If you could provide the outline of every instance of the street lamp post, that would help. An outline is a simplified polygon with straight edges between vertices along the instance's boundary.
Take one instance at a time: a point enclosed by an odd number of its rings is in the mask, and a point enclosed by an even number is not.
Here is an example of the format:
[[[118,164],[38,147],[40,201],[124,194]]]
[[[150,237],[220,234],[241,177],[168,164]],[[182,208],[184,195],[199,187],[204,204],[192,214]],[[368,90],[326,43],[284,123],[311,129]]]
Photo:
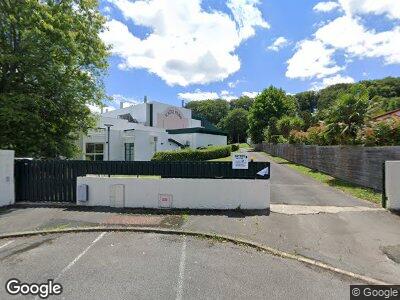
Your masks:
[[[105,124],[103,125],[107,127],[107,160],[110,161],[110,128],[114,125],[110,124]]]
[[[105,124],[103,125],[107,127],[107,161],[110,161],[110,128],[114,125],[110,124]],[[108,177],[110,177],[110,173],[109,171]]]

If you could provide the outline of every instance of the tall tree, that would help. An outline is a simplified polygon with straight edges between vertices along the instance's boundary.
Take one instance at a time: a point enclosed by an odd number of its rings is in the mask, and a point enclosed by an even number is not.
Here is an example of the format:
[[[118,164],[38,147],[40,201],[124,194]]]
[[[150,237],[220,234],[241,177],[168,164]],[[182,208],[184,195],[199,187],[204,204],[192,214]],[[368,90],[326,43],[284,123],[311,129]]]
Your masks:
[[[266,89],[256,97],[254,102],[250,109],[249,116],[249,134],[253,142],[256,143],[262,142],[265,131],[271,125],[271,119],[280,119],[284,115],[292,115],[296,112],[297,108],[296,100],[292,96],[288,96],[283,90],[271,86],[267,89]]]
[[[237,143],[244,142],[246,141],[248,126],[248,113],[244,108],[232,109],[234,110],[229,111],[228,115],[220,122],[219,127],[227,132],[229,137],[230,142]]]
[[[215,100],[192,101],[185,106],[192,110],[194,114],[204,117],[209,121],[215,125],[216,125],[228,114],[229,108],[229,104],[226,100],[219,99]]]
[[[231,101],[230,100],[230,105],[231,109],[236,109],[241,108],[247,111],[249,110],[254,101],[254,99],[247,96],[243,96],[239,98]]]
[[[45,1],[31,0],[18,1],[0,0],[0,122],[3,126],[0,132],[0,148],[14,149],[17,156],[28,156],[52,158],[61,156],[72,157],[77,149],[75,142],[79,134],[88,130],[95,123],[86,104],[99,104],[104,97],[102,78],[107,67],[108,50],[98,35],[103,29],[105,18],[98,12],[98,4],[96,0],[49,0]]]

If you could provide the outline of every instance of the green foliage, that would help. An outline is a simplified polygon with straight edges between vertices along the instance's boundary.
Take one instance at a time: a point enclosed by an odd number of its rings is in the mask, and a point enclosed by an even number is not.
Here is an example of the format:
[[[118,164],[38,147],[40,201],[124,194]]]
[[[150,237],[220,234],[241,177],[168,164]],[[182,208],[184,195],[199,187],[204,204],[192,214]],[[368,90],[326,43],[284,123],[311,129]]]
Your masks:
[[[260,143],[263,139],[263,133],[266,128],[270,131],[269,134],[272,135],[272,123],[271,119],[273,118],[278,119],[284,115],[290,115],[296,112],[297,105],[294,97],[288,96],[286,94],[283,90],[271,86],[267,89],[266,89],[256,97],[254,102],[250,109],[249,116],[249,134],[253,142]]]
[[[300,118],[296,116],[284,116],[278,120],[276,124],[276,127],[283,137],[288,138],[291,131],[294,130],[300,130],[302,129],[304,125],[304,121]]]
[[[327,120],[327,135],[328,139],[331,144],[355,144],[358,130],[363,126],[367,112],[369,99],[368,92],[364,86],[360,85],[353,87],[350,91],[339,94],[337,102],[331,110]]]
[[[360,143],[366,146],[389,146],[400,145],[400,119],[390,119],[382,121],[377,122],[373,122],[368,126],[366,126],[359,132],[358,137],[359,143]]]
[[[235,152],[239,150],[240,149],[240,145],[238,144],[232,144],[231,147],[232,152]]]
[[[17,156],[28,156],[52,158],[63,156],[72,157],[77,149],[75,143],[80,133],[85,132],[94,125],[94,120],[86,104],[99,104],[105,96],[101,78],[107,66],[108,50],[98,35],[103,29],[105,18],[98,12],[98,3],[94,0],[39,1],[35,0],[15,1],[0,0],[0,122],[3,126],[0,132],[0,148],[14,149]]]
[[[249,111],[250,108],[254,101],[255,100],[247,96],[243,96],[235,100],[230,101],[230,108],[233,109],[237,109],[241,108],[247,111]]]
[[[248,126],[248,112],[241,108],[237,108],[239,109],[234,109],[230,111],[226,117],[222,119],[218,127],[228,133],[229,141],[238,143],[246,141]]]
[[[327,127],[322,123],[321,123],[317,125],[309,128],[306,132],[296,130],[292,130],[289,135],[288,139],[289,143],[295,144],[318,145],[323,146],[321,145],[326,145],[328,144],[327,137]]]
[[[202,161],[220,158],[227,157],[231,155],[232,148],[231,144],[227,146],[214,146],[199,150],[186,149],[170,151],[166,151],[156,152],[153,157],[151,161]]]
[[[204,117],[209,121],[215,125],[216,125],[228,114],[229,110],[229,103],[225,100],[217,99],[219,100],[213,100],[193,101],[189,102],[186,106],[188,109],[192,109],[192,112],[197,115]]]
[[[315,111],[317,109],[318,99],[318,93],[314,91],[308,91],[300,93],[299,93],[295,95],[299,108],[299,111],[306,111],[311,113]]]

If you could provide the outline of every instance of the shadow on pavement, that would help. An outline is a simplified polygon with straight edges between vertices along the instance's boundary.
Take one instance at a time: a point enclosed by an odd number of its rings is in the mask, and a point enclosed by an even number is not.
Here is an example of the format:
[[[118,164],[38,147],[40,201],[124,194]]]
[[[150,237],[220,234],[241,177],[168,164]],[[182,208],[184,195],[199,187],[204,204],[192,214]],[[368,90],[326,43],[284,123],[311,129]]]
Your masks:
[[[200,210],[188,209],[158,209],[136,208],[119,208],[96,206],[78,206],[72,203],[47,203],[43,202],[37,203],[31,203],[25,202],[23,203],[18,203],[5,209],[7,210],[11,210],[27,208],[62,208],[66,211],[89,212],[98,212],[111,213],[130,214],[153,215],[214,215],[212,216],[223,215],[232,218],[244,218],[250,216],[267,216],[271,213],[269,209],[257,210],[244,210],[240,209],[230,210],[206,210],[198,209]]]

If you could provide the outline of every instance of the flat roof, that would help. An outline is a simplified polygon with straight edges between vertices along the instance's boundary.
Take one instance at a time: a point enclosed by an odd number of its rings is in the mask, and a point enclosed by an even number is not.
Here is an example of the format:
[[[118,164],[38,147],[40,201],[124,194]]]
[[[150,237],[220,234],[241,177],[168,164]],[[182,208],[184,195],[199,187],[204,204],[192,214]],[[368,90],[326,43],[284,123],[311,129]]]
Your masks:
[[[217,129],[212,129],[200,127],[194,127],[192,128],[172,129],[167,129],[166,131],[170,134],[180,134],[195,133],[199,133],[215,135],[227,136],[227,133],[221,130]]]

